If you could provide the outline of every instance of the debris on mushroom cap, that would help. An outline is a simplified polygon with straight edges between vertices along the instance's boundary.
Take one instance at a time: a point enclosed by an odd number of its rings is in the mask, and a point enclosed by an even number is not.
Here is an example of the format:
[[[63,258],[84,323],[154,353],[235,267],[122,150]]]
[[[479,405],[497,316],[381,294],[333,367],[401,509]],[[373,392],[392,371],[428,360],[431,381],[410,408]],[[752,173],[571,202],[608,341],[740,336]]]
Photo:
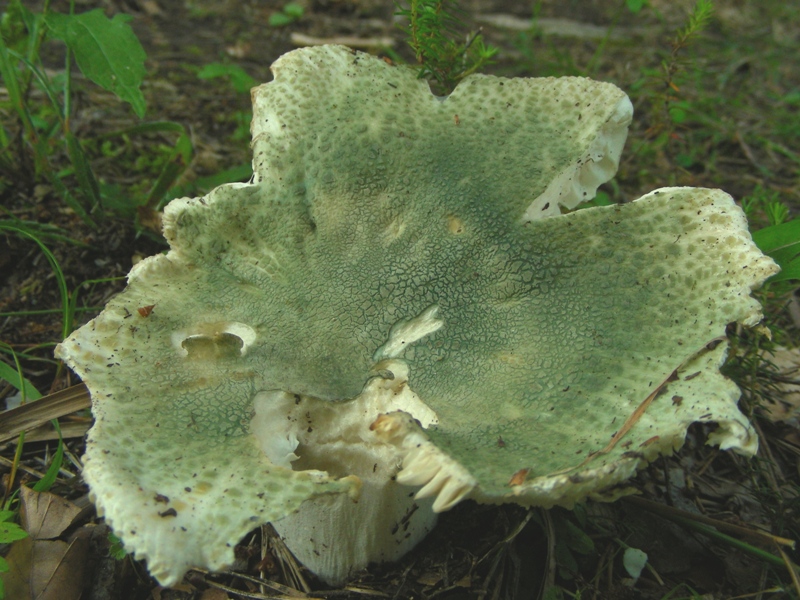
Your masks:
[[[433,523],[433,513],[463,500],[568,506],[588,496],[612,496],[637,467],[680,446],[690,422],[717,422],[712,442],[748,453],[755,451],[756,435],[736,407],[738,389],[717,370],[725,356],[725,324],[754,325],[761,311],[749,291],[778,269],[752,245],[741,210],[721,191],[683,188],[661,189],[627,205],[588,209],[561,216],[558,203],[570,208],[614,173],[630,112],[630,102],[615,86],[578,78],[536,80],[470,76],[447,98],[436,98],[413,72],[338,46],[293,51],[274,63],[275,81],[254,90],[254,183],[224,185],[201,199],[176,199],[165,208],[164,225],[170,252],[141,261],[130,273],[128,287],[95,319],[62,343],[56,352],[84,379],[92,394],[96,421],[87,444],[84,474],[102,514],[163,585],[173,584],[192,566],[220,569],[232,562],[235,542],[260,523],[274,522],[287,538],[300,538],[327,494],[361,498],[370,509],[325,524],[303,560],[324,578],[334,581],[369,561],[396,557],[357,539],[342,542],[355,562],[313,563],[317,542],[336,538],[336,525],[364,517],[363,536],[377,536],[416,505],[419,513],[412,538],[417,541]],[[430,500],[398,502],[392,474]],[[333,500],[328,507],[345,510],[349,503]]]

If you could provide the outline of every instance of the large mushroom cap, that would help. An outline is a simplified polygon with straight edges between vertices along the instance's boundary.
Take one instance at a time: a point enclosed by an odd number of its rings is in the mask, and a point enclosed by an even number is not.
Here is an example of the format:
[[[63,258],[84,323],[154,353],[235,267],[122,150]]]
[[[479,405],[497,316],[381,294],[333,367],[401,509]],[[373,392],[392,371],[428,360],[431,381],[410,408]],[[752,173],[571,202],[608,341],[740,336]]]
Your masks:
[[[254,90],[254,183],[222,186],[203,198],[174,200],[164,212],[169,253],[145,260],[132,270],[127,289],[57,349],[92,391],[96,422],[89,436],[84,473],[103,515],[164,585],[174,584],[191,565],[219,569],[233,561],[232,547],[249,529],[303,510],[303,502],[329,494],[360,494],[375,456],[375,470],[388,483],[404,464],[398,480],[420,486],[439,511],[469,496],[483,501],[565,505],[618,484],[644,460],[679,445],[690,422],[719,422],[717,442],[749,452],[756,446],[751,428],[735,406],[738,390],[717,372],[726,345],[709,348],[730,322],[757,323],[761,313],[749,290],[777,270],[752,244],[740,209],[722,192],[681,188],[661,190],[629,205],[592,209],[562,216],[558,205],[573,206],[614,173],[630,114],[630,103],[617,87],[584,79],[515,80],[470,76],[447,98],[436,98],[412,72],[338,46],[292,51],[274,64],[275,81]],[[347,574],[348,565],[337,565],[331,579]],[[422,516],[416,530],[423,533],[432,521]],[[370,561],[369,550],[350,565]]]

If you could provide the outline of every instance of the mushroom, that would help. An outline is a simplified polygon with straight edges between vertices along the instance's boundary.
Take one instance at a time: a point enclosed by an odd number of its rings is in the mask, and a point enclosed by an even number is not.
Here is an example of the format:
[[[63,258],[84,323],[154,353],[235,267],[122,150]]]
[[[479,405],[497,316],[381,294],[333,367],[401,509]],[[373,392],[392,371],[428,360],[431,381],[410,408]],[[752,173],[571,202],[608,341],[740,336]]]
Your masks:
[[[752,455],[758,440],[736,405],[739,389],[718,371],[726,353],[726,324],[756,325],[762,314],[750,291],[778,269],[752,244],[743,214],[721,190],[663,188],[629,204],[560,213],[594,196],[597,186],[614,175],[631,115],[630,101],[616,86],[583,79],[507,79],[477,75],[466,78],[448,97],[436,97],[414,73],[340,46],[297,49],[274,63],[274,81],[253,90],[254,181],[221,186],[202,198],[173,200],[164,211],[164,232],[171,250],[134,266],[126,290],[110,301],[102,313],[63,342],[56,351],[89,385],[96,420],[87,443],[84,475],[101,514],[164,586],[174,584],[195,565],[218,571],[233,562],[233,546],[252,528],[271,521],[304,565],[329,582],[339,583],[371,561],[395,560],[433,528],[436,514],[467,498],[482,502],[569,506],[588,497],[612,499],[629,491],[623,484],[645,462],[678,448],[693,421],[717,423],[709,442]]]

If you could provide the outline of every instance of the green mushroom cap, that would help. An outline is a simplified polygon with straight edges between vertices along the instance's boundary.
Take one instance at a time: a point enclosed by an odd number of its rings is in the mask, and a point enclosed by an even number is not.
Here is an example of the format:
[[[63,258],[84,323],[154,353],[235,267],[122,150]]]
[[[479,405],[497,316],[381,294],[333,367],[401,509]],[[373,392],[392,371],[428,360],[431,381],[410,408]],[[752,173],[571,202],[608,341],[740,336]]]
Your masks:
[[[302,512],[305,501],[329,495],[357,497],[369,475],[347,461],[382,461],[381,478],[408,483],[434,499],[432,510],[445,510],[464,498],[545,506],[572,504],[591,495],[607,497],[644,462],[679,447],[691,422],[717,422],[716,443],[752,454],[756,435],[736,406],[739,390],[718,371],[725,354],[725,325],[758,323],[761,309],[749,292],[778,268],[752,244],[742,211],[721,191],[686,188],[660,189],[630,204],[560,213],[594,196],[597,186],[614,175],[630,118],[630,101],[617,87],[584,79],[507,79],[471,75],[447,98],[436,97],[412,72],[339,46],[292,51],[274,63],[275,81],[254,89],[254,182],[221,186],[203,198],[174,200],[164,211],[164,230],[171,250],[133,267],[127,289],[57,350],[90,387],[96,421],[87,444],[85,475],[101,513],[165,586],[174,583],[193,565],[218,570],[233,561],[232,547],[249,529]],[[321,458],[348,444],[335,465]]]

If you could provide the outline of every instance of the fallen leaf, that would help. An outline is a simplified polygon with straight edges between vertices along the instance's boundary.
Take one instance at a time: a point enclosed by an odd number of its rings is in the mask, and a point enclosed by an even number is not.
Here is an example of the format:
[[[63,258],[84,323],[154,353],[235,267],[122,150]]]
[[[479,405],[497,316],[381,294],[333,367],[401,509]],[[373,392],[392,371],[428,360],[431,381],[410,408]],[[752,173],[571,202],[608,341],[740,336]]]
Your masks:
[[[4,575],[6,598],[30,598],[36,600],[79,600],[83,592],[84,574],[88,544],[88,536],[81,535],[68,542],[57,540],[35,540],[27,538],[14,544],[6,558],[9,565],[9,572]]]
[[[72,525],[75,519],[82,510],[69,501],[50,493],[44,492],[38,493],[23,485],[20,490],[21,505],[20,510],[20,521],[22,526],[34,540],[51,540],[59,537]]]
[[[79,600],[83,590],[85,559],[88,546],[88,538],[84,536],[78,536],[69,543],[58,540],[39,540],[33,542],[32,567],[30,577],[32,597],[38,600]]]
[[[30,536],[14,544],[7,556],[9,570],[4,577],[7,598],[31,598],[37,600],[78,600],[83,592],[84,572],[90,530],[85,528],[77,532],[67,541],[56,539],[72,526],[82,509],[71,502],[48,492],[36,492],[23,485],[20,489],[20,523]]]

